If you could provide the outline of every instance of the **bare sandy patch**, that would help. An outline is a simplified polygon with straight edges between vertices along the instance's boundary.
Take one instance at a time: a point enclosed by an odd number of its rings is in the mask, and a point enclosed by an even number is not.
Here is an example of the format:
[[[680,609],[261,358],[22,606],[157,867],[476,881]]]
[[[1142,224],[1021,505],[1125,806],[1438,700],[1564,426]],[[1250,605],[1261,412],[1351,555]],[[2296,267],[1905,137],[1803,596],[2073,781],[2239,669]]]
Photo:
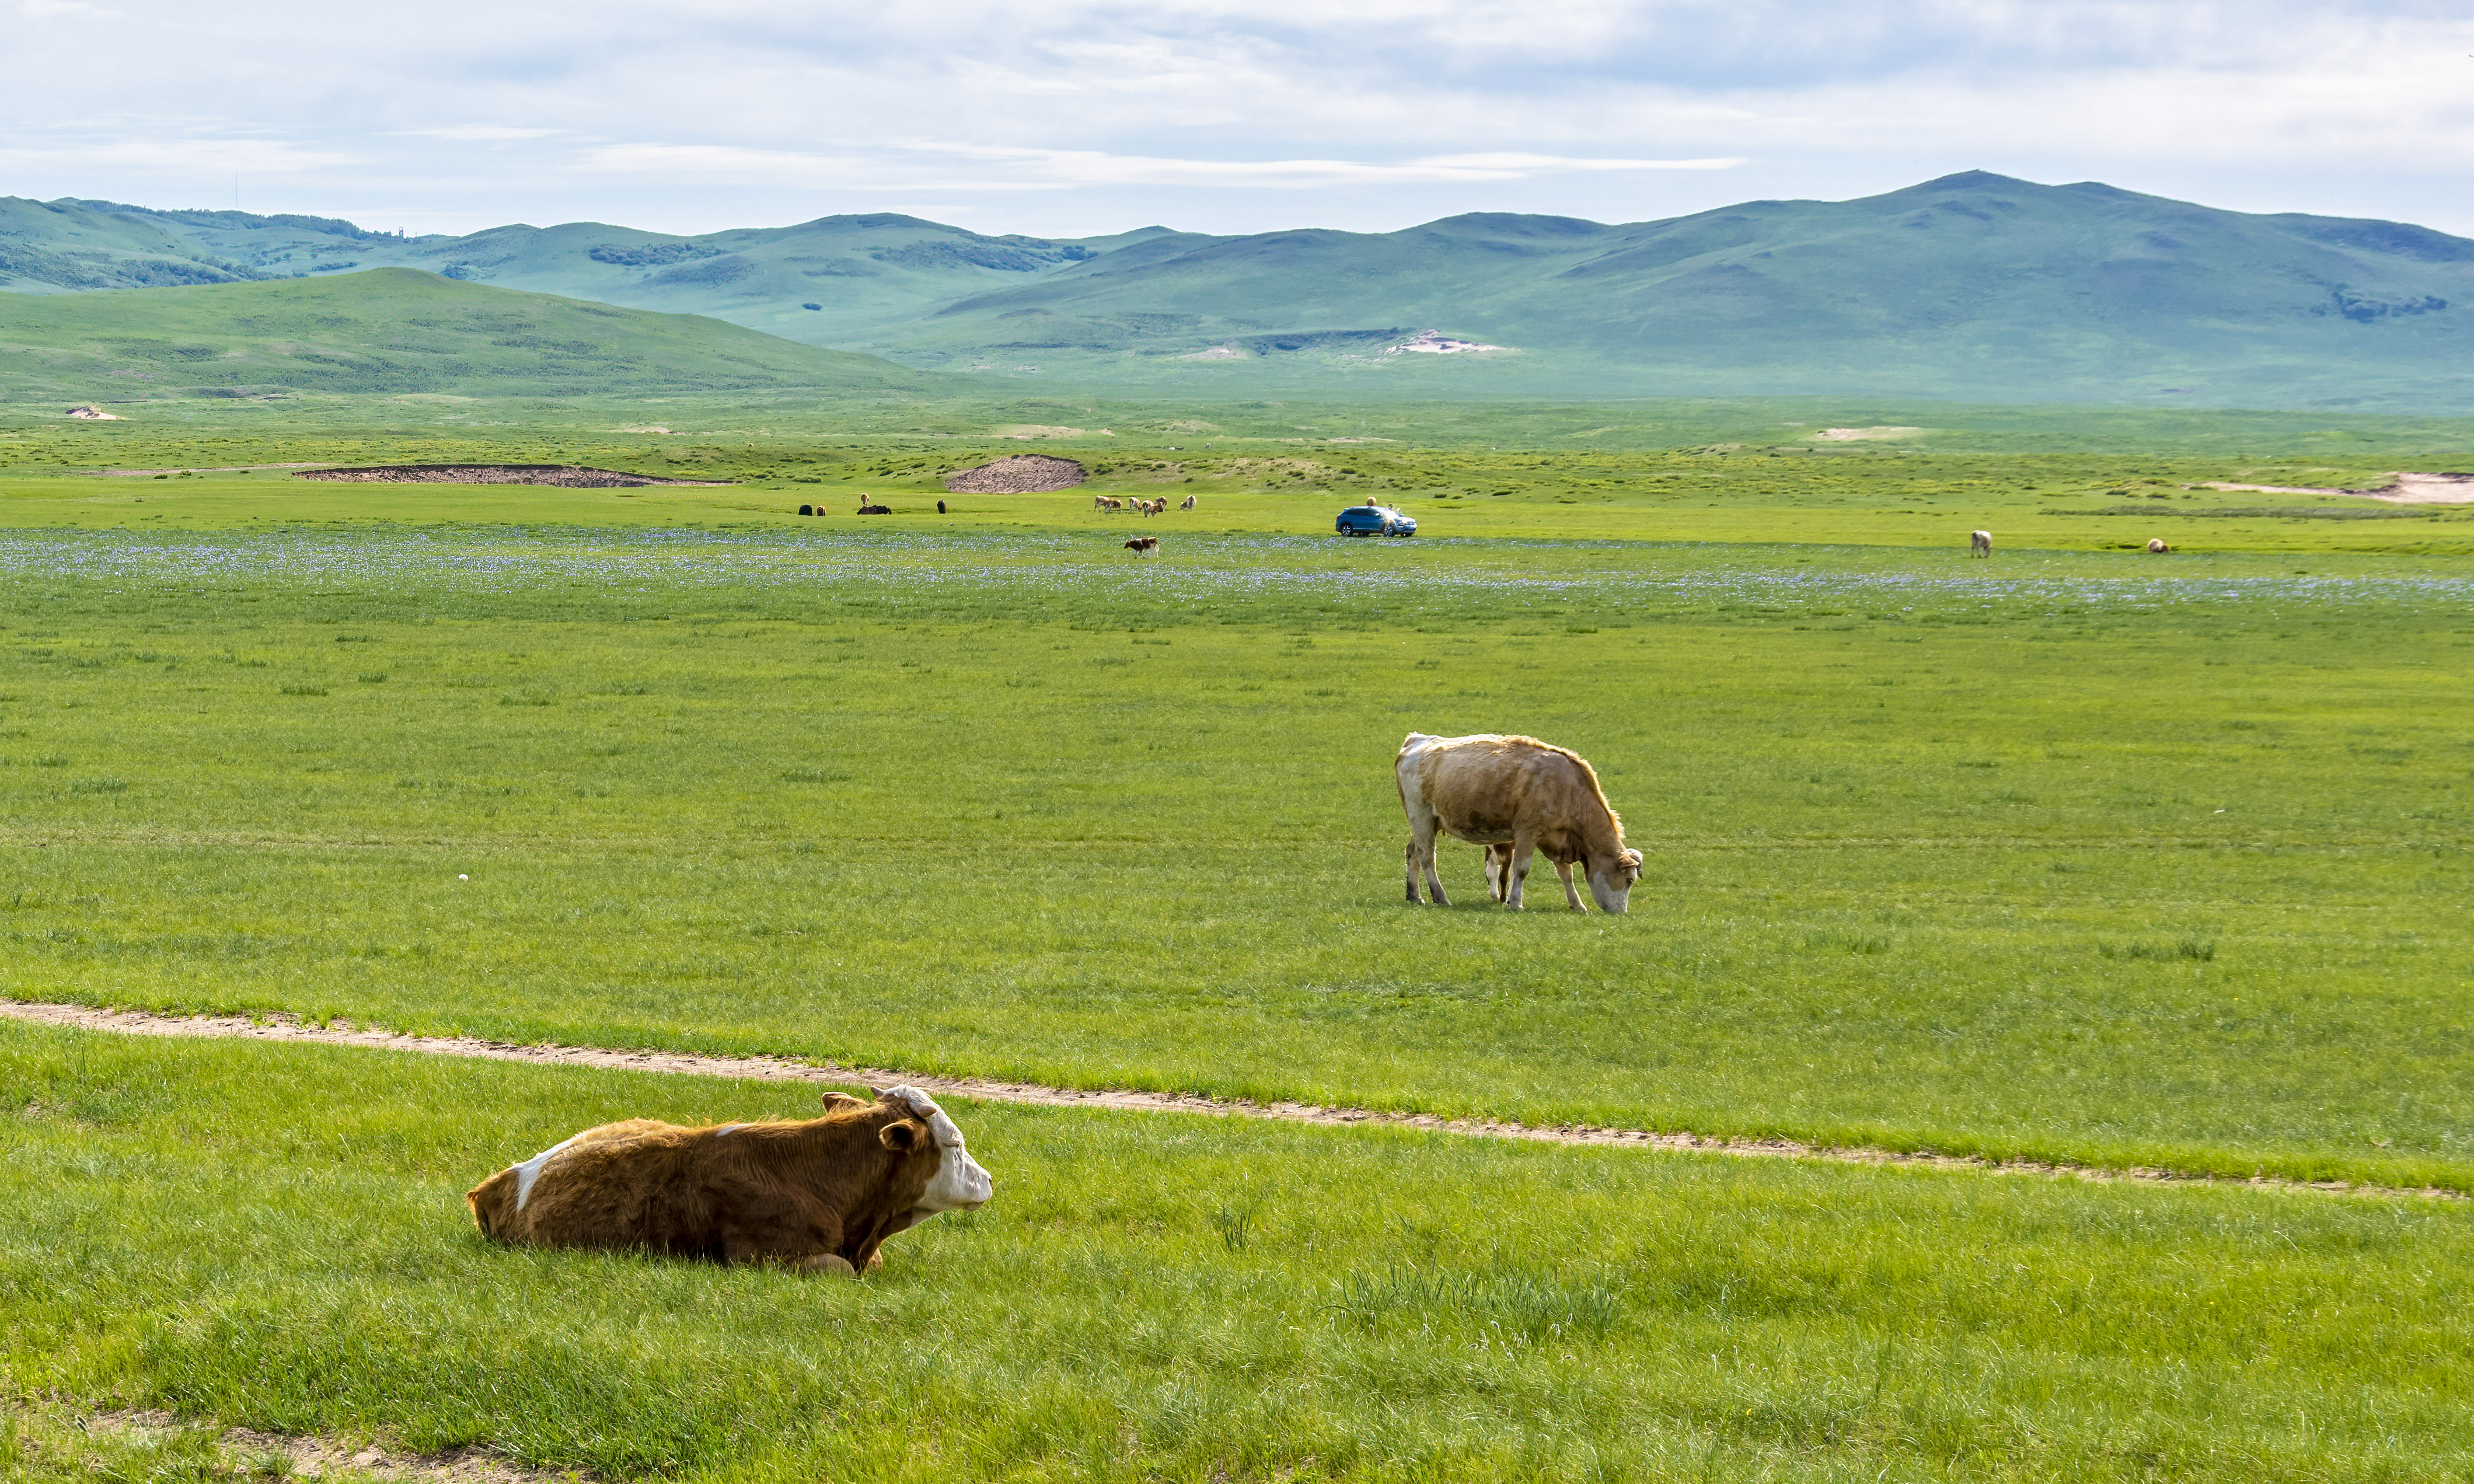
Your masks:
[[[1388,355],[1404,353],[1461,354],[1518,353],[1514,348],[1447,336],[1438,330],[1427,329],[1406,340],[1386,348],[1382,353]]]
[[[2474,474],[2397,472],[2387,485],[2365,488],[2278,486],[2259,484],[2213,481],[2184,487],[2224,491],[2313,495],[2366,499],[2393,504],[2474,504]]]
[[[1585,1125],[1538,1126],[1490,1119],[1447,1119],[1429,1114],[1123,1089],[1084,1089],[762,1056],[734,1057],[408,1035],[339,1022],[313,1027],[293,1016],[178,1016],[64,1004],[0,1000],[0,1015],[32,1023],[154,1036],[232,1038],[318,1043],[484,1059],[854,1087],[909,1083],[935,1095],[1020,1105],[1151,1112],[1175,1112],[1324,1125],[1405,1128],[1495,1139],[1858,1164],[1910,1166],[2111,1181],[2237,1185],[2262,1189],[2457,1201],[2467,1198],[2458,1191],[2254,1177],[2239,1179],[2147,1167],[2111,1168],[1874,1148],[1820,1146],[1783,1139],[1723,1138],[1678,1131],[1629,1130]]]
[[[1861,428],[1824,428],[1811,435],[1814,441],[1870,441],[1899,439],[1922,434],[1927,430],[1921,427],[1880,426]]]
[[[20,1431],[20,1446],[40,1461],[58,1446],[45,1433],[73,1429],[89,1437],[147,1442],[206,1429],[230,1466],[274,1477],[281,1473],[341,1481],[388,1480],[410,1484],[544,1484],[591,1478],[574,1471],[548,1472],[524,1469],[484,1449],[471,1447],[428,1454],[329,1435],[276,1434],[244,1427],[215,1427],[152,1409],[78,1413],[58,1405],[19,1406],[10,1409],[33,1424]]]
[[[945,474],[943,481],[950,493],[1033,493],[1067,489],[1082,484],[1087,473],[1079,461],[1041,454],[1018,454]]]

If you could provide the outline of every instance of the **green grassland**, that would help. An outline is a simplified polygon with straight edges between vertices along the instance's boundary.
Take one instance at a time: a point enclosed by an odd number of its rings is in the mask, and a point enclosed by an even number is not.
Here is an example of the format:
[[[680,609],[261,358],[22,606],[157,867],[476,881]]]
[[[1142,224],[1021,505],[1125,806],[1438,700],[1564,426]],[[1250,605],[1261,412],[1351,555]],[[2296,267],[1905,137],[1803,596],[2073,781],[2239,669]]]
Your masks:
[[[2474,635],[2463,513],[2186,488],[2206,481],[2365,485],[2391,469],[2464,468],[2471,440],[2453,423],[1718,401],[1547,409],[803,399],[137,401],[121,424],[0,415],[0,994],[598,1044],[793,1055],[937,1072],[2054,1160],[2474,1190],[2473,936],[2462,908],[2474,768]],[[998,1201],[906,1236],[864,1286],[678,1264],[492,1251],[466,1233],[459,1192],[491,1169],[605,1117],[797,1114],[792,1089],[248,1044],[153,1044],[0,1024],[0,1391],[263,1426],[493,1446],[524,1462],[629,1478],[2450,1478],[2464,1473],[2466,1204],[1500,1146],[1437,1134],[978,1107],[960,1110]],[[1474,849],[1445,854],[1455,910],[1406,906],[1391,753],[1408,731],[1529,730],[1590,756],[1649,865],[1627,916],[1565,913],[1549,875],[1522,915],[1482,905]],[[638,490],[312,485],[253,463],[559,460],[737,482]],[[231,1476],[201,1440],[67,1445],[27,1423],[11,1478]],[[1084,458],[1091,485],[1048,496],[946,496],[942,472],[1027,449]],[[1419,517],[1416,542],[1336,540],[1331,511],[1372,497]],[[1090,494],[1198,495],[1201,508],[1151,521],[1094,513]],[[1922,433],[1819,446],[1814,426],[1922,427]]]
[[[2468,624],[2455,562],[2424,556],[2220,554],[2183,561],[2056,550],[1974,565],[1954,550],[1483,538],[1366,544],[1267,532],[1176,536],[1174,559],[1139,564],[1114,545],[1125,527],[755,519],[639,528],[406,522],[426,493],[379,489],[398,521],[13,535],[0,617],[0,791],[14,840],[0,985],[20,996],[302,1012],[496,1035],[797,1053],[927,1069],[2084,1160],[2473,1186],[2462,1069],[2467,934],[2450,903],[2464,856]],[[1630,918],[1405,910],[1390,756],[1402,732],[1499,729],[1554,737],[1594,758],[1653,864]]]
[[[505,1252],[472,1235],[459,1195],[479,1177],[571,1130],[624,1113],[695,1122],[799,1113],[805,1089],[291,1046],[161,1043],[0,1026],[0,1087],[16,1112],[0,1127],[0,1356],[13,1384],[287,1431],[381,1432],[416,1448],[487,1443],[528,1465],[693,1480],[883,1479],[2447,1479],[2474,1463],[2466,1411],[2468,1208],[2459,1205],[1514,1147],[1447,1135],[954,1105],[998,1188],[990,1206],[905,1234],[865,1285],[626,1256]]]

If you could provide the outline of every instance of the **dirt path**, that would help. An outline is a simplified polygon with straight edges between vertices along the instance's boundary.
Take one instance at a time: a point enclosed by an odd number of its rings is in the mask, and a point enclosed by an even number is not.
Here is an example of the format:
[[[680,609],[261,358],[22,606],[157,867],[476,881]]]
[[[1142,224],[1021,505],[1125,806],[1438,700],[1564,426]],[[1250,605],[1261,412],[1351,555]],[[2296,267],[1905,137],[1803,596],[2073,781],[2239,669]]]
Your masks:
[[[2109,1168],[1861,1148],[1823,1147],[1781,1139],[1724,1139],[1684,1132],[1573,1126],[1539,1127],[1491,1120],[1452,1120],[1422,1114],[1126,1090],[1090,1090],[760,1057],[711,1057],[680,1053],[508,1043],[467,1037],[426,1037],[338,1025],[309,1026],[293,1016],[177,1016],[62,1004],[0,1000],[0,1016],[42,1024],[143,1035],[235,1038],[327,1044],[485,1059],[596,1067],[743,1080],[805,1082],[843,1086],[909,1083],[934,1094],[1032,1106],[1189,1113],[1326,1125],[1403,1127],[1474,1136],[1576,1146],[1606,1146],[1859,1164],[1916,1166],[2109,1181],[2238,1185],[2252,1188],[2368,1196],[2464,1200],[2464,1193],[2443,1189],[2378,1186],[2339,1181],[2306,1182],[2264,1176],[2242,1179],[2148,1168]]]

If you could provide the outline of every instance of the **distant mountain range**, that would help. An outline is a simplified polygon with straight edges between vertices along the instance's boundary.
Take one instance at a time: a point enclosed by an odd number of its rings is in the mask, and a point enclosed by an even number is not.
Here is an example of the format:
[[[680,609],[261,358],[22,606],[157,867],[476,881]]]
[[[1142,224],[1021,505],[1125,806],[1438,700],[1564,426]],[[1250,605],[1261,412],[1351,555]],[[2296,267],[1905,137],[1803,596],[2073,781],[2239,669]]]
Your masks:
[[[677,236],[589,223],[408,239],[325,218],[157,210],[98,202],[0,200],[0,289],[35,294],[328,275],[397,265],[507,288],[711,316],[792,340],[872,353],[909,366],[1202,397],[1346,389],[1352,395],[1660,396],[1861,393],[1999,400],[2462,410],[2474,406],[2474,239],[2375,220],[2230,212],[2088,182],[2055,187],[1973,171],[1851,202],[1756,202],[1673,219],[1611,226],[1561,217],[1474,213],[1384,234],[1308,230],[1219,237],[1156,228],[1085,240],[990,236],[901,215],[834,216],[793,227]]]

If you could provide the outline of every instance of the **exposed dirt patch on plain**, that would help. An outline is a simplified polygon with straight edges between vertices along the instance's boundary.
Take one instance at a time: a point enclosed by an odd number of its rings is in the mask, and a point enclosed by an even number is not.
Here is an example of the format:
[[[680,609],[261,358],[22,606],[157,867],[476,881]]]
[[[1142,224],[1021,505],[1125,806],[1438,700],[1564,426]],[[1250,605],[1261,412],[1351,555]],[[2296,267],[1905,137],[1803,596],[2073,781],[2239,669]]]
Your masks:
[[[274,1434],[244,1427],[215,1428],[157,1410],[126,1410],[78,1414],[60,1406],[16,1407],[20,1417],[32,1412],[38,1424],[21,1435],[21,1446],[36,1455],[54,1450],[46,1430],[70,1429],[93,1438],[133,1443],[153,1442],[203,1431],[212,1432],[215,1449],[234,1476],[275,1477],[285,1472],[295,1476],[345,1480],[384,1479],[412,1484],[544,1484],[591,1478],[579,1472],[526,1470],[484,1449],[468,1448],[434,1453],[419,1453],[328,1436]]]
[[[949,474],[942,480],[950,493],[1034,493],[1067,489],[1082,484],[1087,474],[1083,465],[1076,460],[1041,454],[1017,454]]]
[[[1822,1147],[1783,1139],[1727,1139],[1692,1133],[1573,1125],[1546,1127],[1368,1109],[1116,1089],[1090,1090],[763,1057],[710,1057],[682,1053],[507,1043],[469,1037],[424,1037],[336,1024],[311,1027],[293,1016],[175,1016],[75,1005],[0,1000],[0,1016],[36,1023],[145,1035],[217,1037],[322,1043],[487,1059],[584,1066],[742,1080],[799,1082],[845,1087],[909,1083],[935,1095],[1023,1105],[1198,1114],[1328,1125],[1411,1128],[1490,1138],[1582,1146],[1605,1146],[1861,1164],[1917,1166],[2115,1181],[2219,1184],[2290,1191],[2463,1200],[2463,1193],[2444,1189],[2374,1186],[2339,1181],[2308,1182],[2264,1177],[2241,1179],[2151,1168],[2106,1168],[1869,1148]]]
[[[1921,427],[1881,426],[1858,428],[1825,428],[1811,435],[1815,441],[1870,441],[1902,439],[1919,435],[1927,430]]]
[[[2246,483],[2213,481],[2186,487],[2225,491],[2296,494],[2359,498],[2399,504],[2474,504],[2474,474],[2397,472],[2387,485],[2365,488],[2271,486]]]
[[[319,481],[378,483],[512,484],[570,488],[721,487],[734,481],[683,479],[574,466],[553,465],[419,465],[306,469],[293,476]]]

